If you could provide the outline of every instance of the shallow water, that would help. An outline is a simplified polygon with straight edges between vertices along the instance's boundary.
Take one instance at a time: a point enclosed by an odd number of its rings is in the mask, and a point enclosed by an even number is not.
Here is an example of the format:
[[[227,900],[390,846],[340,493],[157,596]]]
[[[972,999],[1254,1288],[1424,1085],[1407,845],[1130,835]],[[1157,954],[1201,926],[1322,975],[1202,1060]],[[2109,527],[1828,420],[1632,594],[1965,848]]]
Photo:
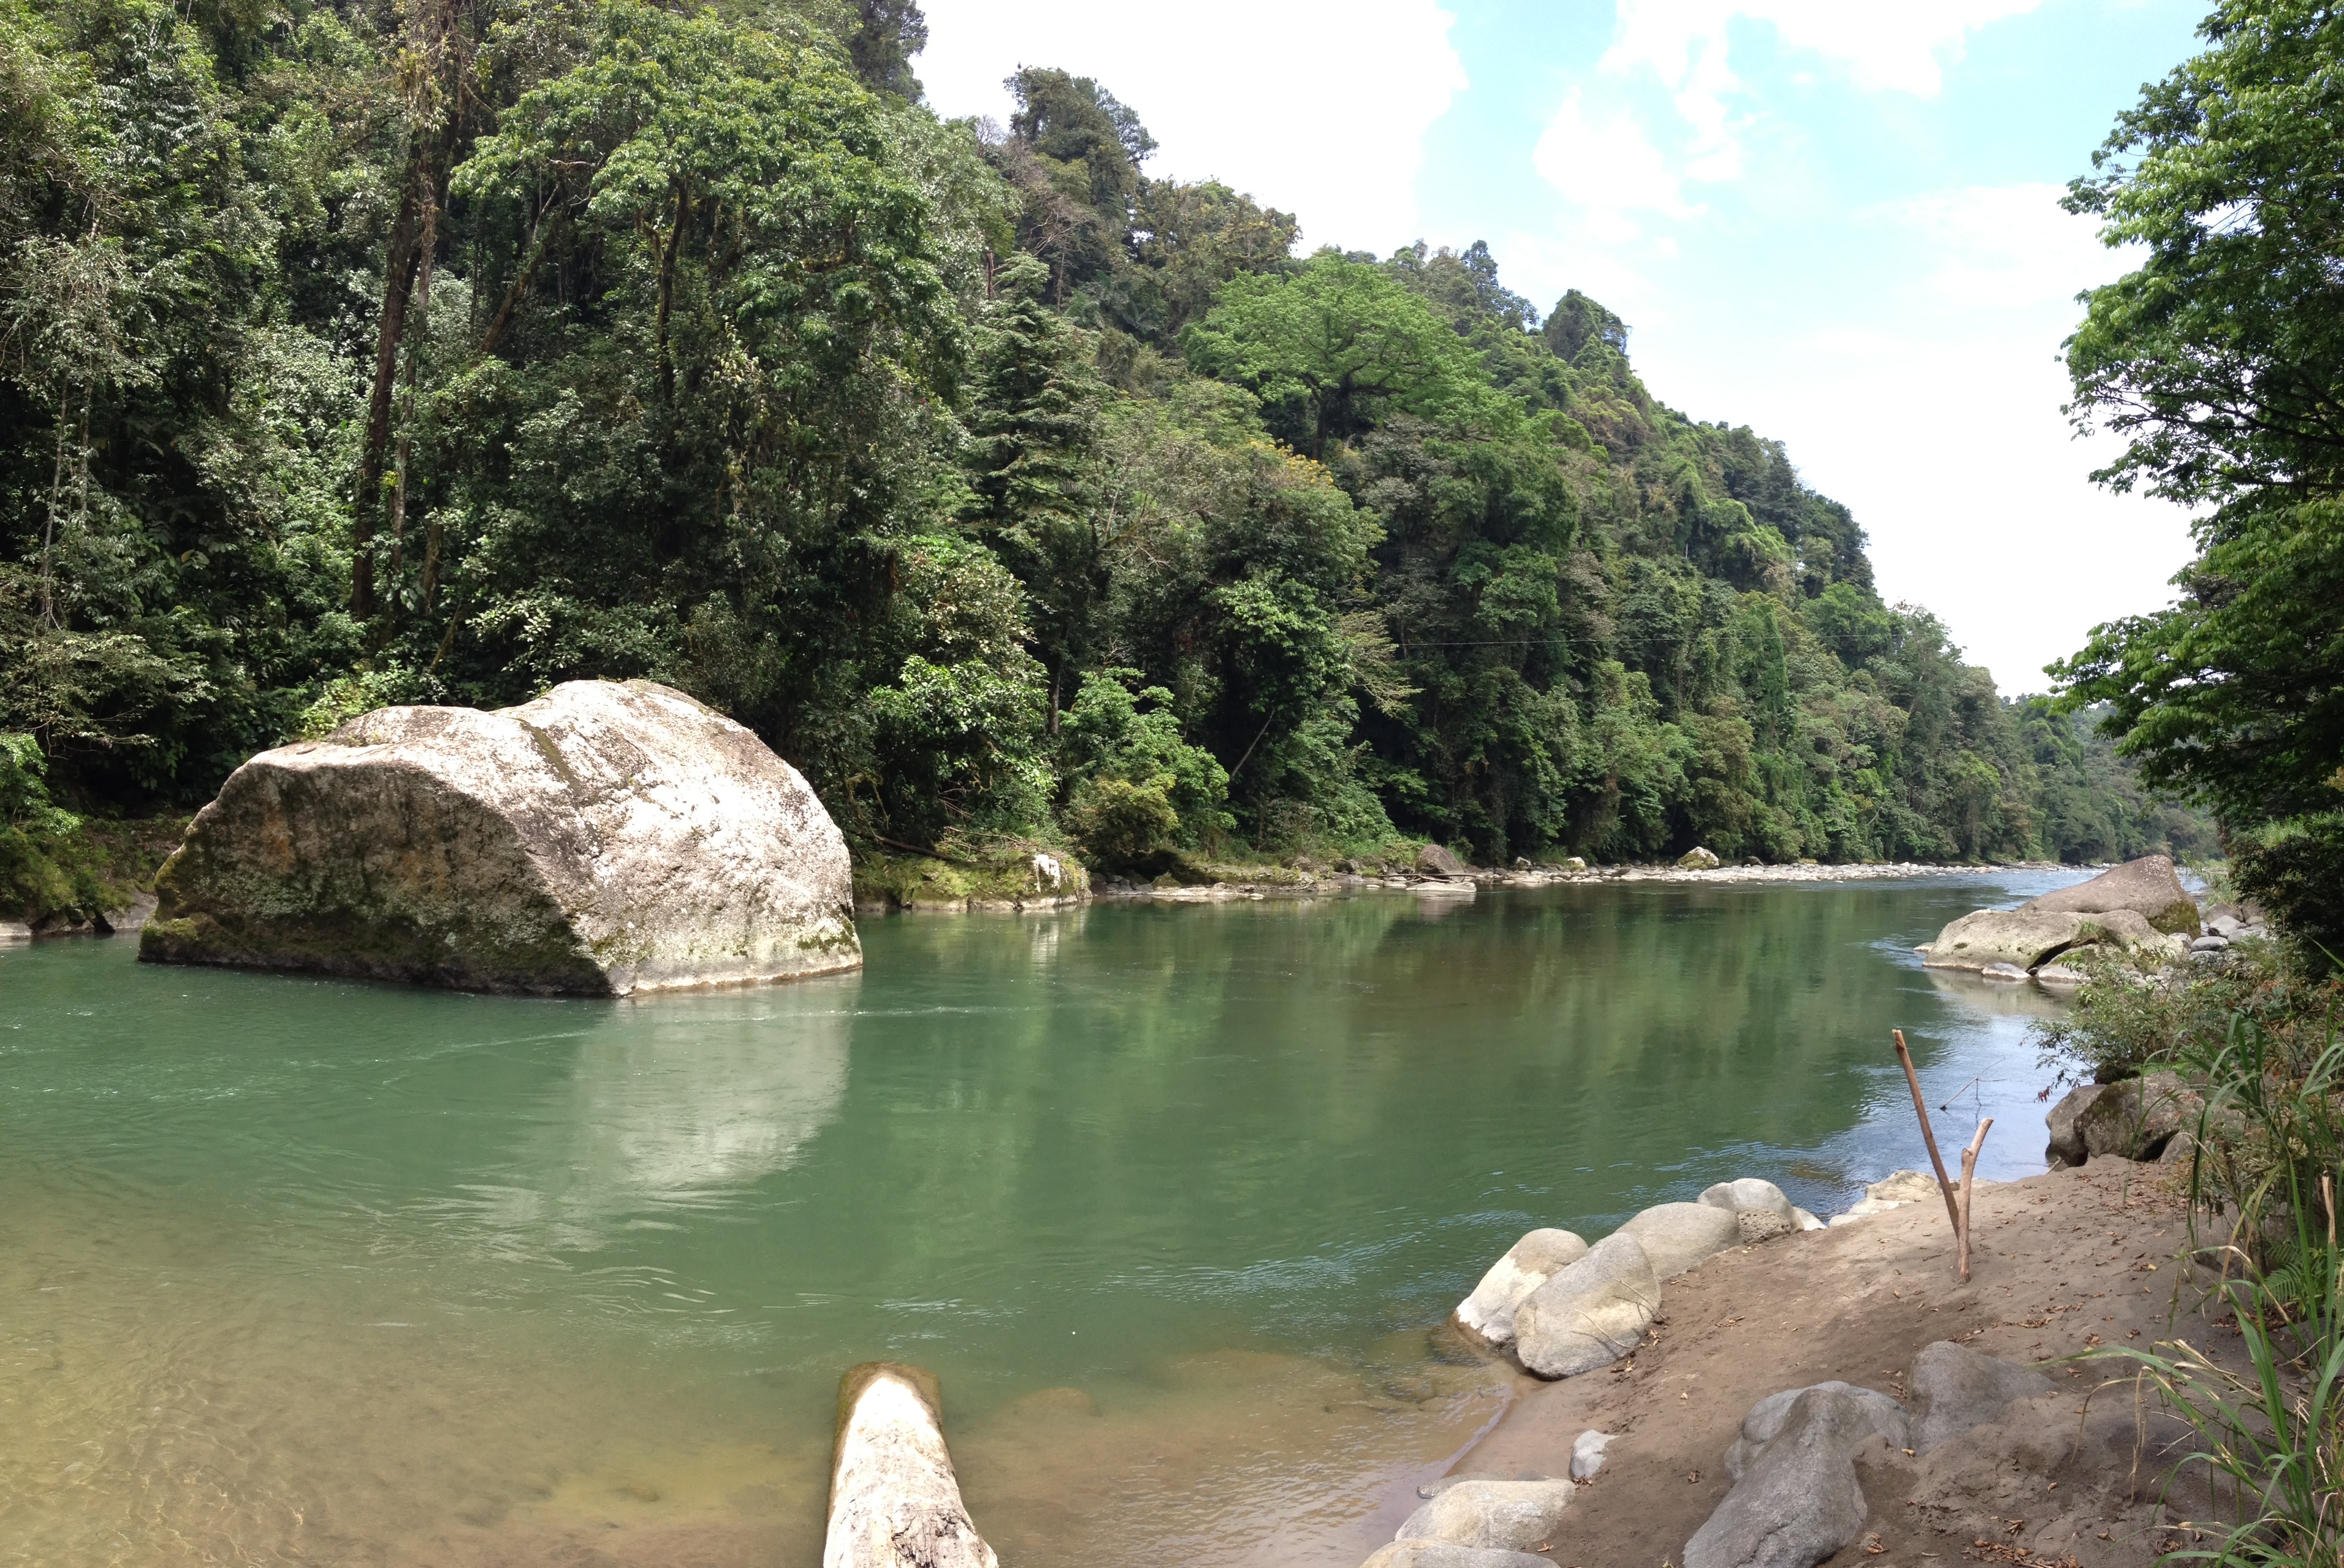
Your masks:
[[[865,972],[789,987],[616,1003],[464,996],[313,979],[137,966],[126,940],[0,950],[0,1561],[47,1563],[815,1563],[836,1379],[854,1361],[895,1358],[936,1370],[969,1504],[1012,1568],[1082,1564],[1353,1564],[1390,1532],[1418,1478],[1435,1472],[1500,1410],[1509,1380],[1438,1351],[1429,1333],[1492,1259],[1533,1224],[1601,1232],[1636,1209],[1740,1173],[1768,1175],[1818,1213],[1842,1207],[1865,1179],[1924,1160],[1886,1031],[1904,1027],[1945,1125],[1995,1115],[1985,1175],[2040,1169],[2042,1084],[2024,1027],[2043,999],[1921,972],[1908,949],[1954,916],[2072,879],[2058,875],[1793,886],[1589,885],[1426,902],[1409,896],[865,921]]]

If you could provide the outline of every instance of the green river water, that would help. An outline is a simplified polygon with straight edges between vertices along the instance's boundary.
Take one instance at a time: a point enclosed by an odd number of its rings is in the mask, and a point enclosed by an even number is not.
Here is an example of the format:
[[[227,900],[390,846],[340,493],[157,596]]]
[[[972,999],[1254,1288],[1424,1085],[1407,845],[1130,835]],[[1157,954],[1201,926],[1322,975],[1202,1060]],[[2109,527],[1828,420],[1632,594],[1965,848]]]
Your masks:
[[[1819,1213],[1922,1153],[1887,1031],[1905,1028],[1934,1098],[1998,1117],[1985,1175],[2041,1168],[2041,1072],[2023,1033],[2045,999],[1922,972],[1908,949],[1954,916],[2073,879],[2020,875],[1807,885],[1586,885],[1433,901],[1387,892],[1339,900],[865,920],[864,973],[791,986],[615,1003],[470,996],[296,977],[137,966],[126,939],[0,949],[0,1563],[814,1565],[837,1376],[856,1361],[903,1359],[939,1372],[965,1494],[1009,1566],[1357,1563],[1511,1395],[1515,1383],[1429,1333],[1522,1229],[1562,1223],[1594,1237],[1634,1209],[1741,1173],[1768,1176]]]

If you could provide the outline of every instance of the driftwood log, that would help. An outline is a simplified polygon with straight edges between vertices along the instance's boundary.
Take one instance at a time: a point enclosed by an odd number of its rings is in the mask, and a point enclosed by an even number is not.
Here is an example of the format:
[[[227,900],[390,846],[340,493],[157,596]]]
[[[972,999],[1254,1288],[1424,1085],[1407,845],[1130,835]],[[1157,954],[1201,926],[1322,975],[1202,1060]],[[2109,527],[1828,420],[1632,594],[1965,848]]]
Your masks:
[[[922,1369],[890,1362],[869,1362],[852,1368],[842,1379],[823,1568],[999,1568],[995,1553],[978,1534],[961,1497],[943,1432],[939,1384],[933,1374]]]

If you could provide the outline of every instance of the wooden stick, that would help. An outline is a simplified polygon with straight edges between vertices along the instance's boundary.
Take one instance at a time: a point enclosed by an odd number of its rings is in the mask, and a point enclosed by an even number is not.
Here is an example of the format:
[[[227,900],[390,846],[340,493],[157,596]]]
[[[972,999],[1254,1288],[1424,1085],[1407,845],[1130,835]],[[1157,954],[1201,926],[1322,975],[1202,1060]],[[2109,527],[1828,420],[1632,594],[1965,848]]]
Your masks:
[[[1955,1186],[1949,1179],[1934,1137],[1934,1132],[1914,1065],[1901,1029],[1893,1030],[1895,1047],[1908,1082],[1925,1140],[1957,1241],[1963,1231],[1957,1209]]]
[[[1993,1123],[1993,1118],[1987,1118],[1979,1124],[1970,1143],[1963,1154],[1959,1207],[1957,1273],[1961,1282],[1966,1283],[1969,1279],[1971,1200],[1975,1171],[1983,1144]]]

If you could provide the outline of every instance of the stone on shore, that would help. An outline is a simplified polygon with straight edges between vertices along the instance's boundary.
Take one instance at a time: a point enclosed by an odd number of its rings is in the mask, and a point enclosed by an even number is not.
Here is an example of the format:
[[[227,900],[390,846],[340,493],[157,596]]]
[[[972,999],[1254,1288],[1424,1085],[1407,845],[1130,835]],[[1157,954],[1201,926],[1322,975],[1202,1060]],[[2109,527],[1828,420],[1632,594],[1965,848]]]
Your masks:
[[[1753,1178],[1744,1178],[1713,1185],[1700,1193],[1697,1202],[1735,1213],[1743,1242],[1760,1241],[1807,1229],[1821,1228],[1803,1223],[1802,1213],[1774,1183]]]
[[[1514,1322],[1516,1356],[1527,1370],[1547,1379],[1563,1378],[1610,1364],[1632,1352],[1661,1305],[1661,1280],[1639,1239],[1624,1229],[1597,1242],[1584,1257],[1560,1270],[1530,1294],[1517,1310]]]
[[[143,960],[306,970],[485,990],[620,995],[665,987],[782,980],[859,967],[849,861],[843,837],[805,781],[750,731],[680,693],[647,681],[566,683],[527,704],[492,712],[441,707],[389,707],[349,721],[328,737],[258,754],[233,774],[157,876],[160,905],[142,932]]]
[[[1796,1388],[1779,1391],[1758,1401],[1744,1416],[1736,1439],[1726,1452],[1723,1463],[1729,1476],[1739,1480],[1767,1445],[1780,1433],[1796,1400],[1809,1389]],[[1897,1448],[1910,1447],[1910,1415],[1905,1407],[1886,1394],[1836,1380],[1808,1386],[1852,1397],[1869,1412],[1874,1430]]]
[[[1869,1515],[1852,1456],[1878,1430],[1874,1411],[1853,1391],[1819,1386],[1798,1390],[1778,1429],[1716,1509],[1688,1543],[1681,1558],[1682,1568],[1813,1568],[1856,1539]]]
[[[1423,875],[1440,878],[1452,878],[1468,875],[1468,869],[1460,859],[1445,846],[1437,843],[1429,843],[1419,850],[1414,861],[1416,872]]]
[[[2046,1161],[2054,1168],[2085,1165],[2090,1153],[2076,1122],[2106,1091],[2108,1086],[2095,1083],[2077,1086],[2067,1092],[2046,1115],[2049,1136]]]
[[[1743,1231],[1737,1212],[1701,1202],[1660,1204],[1642,1210],[1621,1227],[1621,1233],[1635,1237],[1659,1278],[1665,1280],[1695,1267],[1709,1257],[1742,1242]]]
[[[1550,1543],[1575,1493],[1571,1481],[1514,1482],[1476,1479],[1462,1482],[1445,1490],[1414,1512],[1398,1531],[1398,1541],[1430,1540],[1481,1550],[1527,1551]]]
[[[1697,845],[1685,853],[1676,863],[1679,867],[1686,869],[1714,870],[1720,866],[1721,861],[1717,855],[1704,847]]]
[[[1541,1229],[1527,1233],[1485,1273],[1470,1295],[1457,1308],[1456,1318],[1461,1325],[1492,1344],[1504,1345],[1514,1339],[1513,1315],[1522,1301],[1557,1271],[1588,1254],[1589,1245],[1573,1232],[1556,1229]]]
[[[1942,1191],[1933,1175],[1916,1170],[1901,1169],[1866,1186],[1866,1196],[1830,1221],[1834,1225],[1869,1216],[1916,1201],[1943,1202]],[[1990,1185],[1980,1180],[1976,1185]]]
[[[2167,855],[2149,855],[2130,861],[2080,884],[2053,891],[2021,905],[2021,910],[2095,915],[2127,912],[2140,914],[2157,933],[2194,937],[2200,934],[2198,906],[2178,881],[2174,863]]]
[[[1572,1445],[1570,1476],[1574,1481],[1590,1480],[1599,1473],[1604,1462],[1605,1452],[1611,1443],[1616,1441],[1617,1435],[1591,1429],[1579,1433]]]
[[[1906,1382],[1915,1414],[1911,1446],[1920,1454],[1975,1426],[1999,1420],[2012,1401],[2049,1392],[2055,1385],[2043,1373],[1943,1340],[1925,1346],[1917,1356]]]
[[[999,1568],[995,1554],[979,1535],[961,1498],[942,1430],[940,1397],[935,1377],[920,1368],[874,1361],[853,1368],[842,1380],[823,1568]]]
[[[2173,1072],[2161,1071],[2106,1086],[2074,1115],[2069,1134],[2069,1145],[2080,1145],[2085,1156],[2116,1156],[2129,1159],[2152,1160],[2179,1134],[2197,1128],[2205,1098]],[[2084,1164],[2086,1158],[2073,1158],[2069,1164]]]
[[[1367,1559],[1360,1568],[1554,1568],[1551,1557],[1510,1550],[1465,1547],[1440,1541],[1420,1539],[1393,1542]]]

